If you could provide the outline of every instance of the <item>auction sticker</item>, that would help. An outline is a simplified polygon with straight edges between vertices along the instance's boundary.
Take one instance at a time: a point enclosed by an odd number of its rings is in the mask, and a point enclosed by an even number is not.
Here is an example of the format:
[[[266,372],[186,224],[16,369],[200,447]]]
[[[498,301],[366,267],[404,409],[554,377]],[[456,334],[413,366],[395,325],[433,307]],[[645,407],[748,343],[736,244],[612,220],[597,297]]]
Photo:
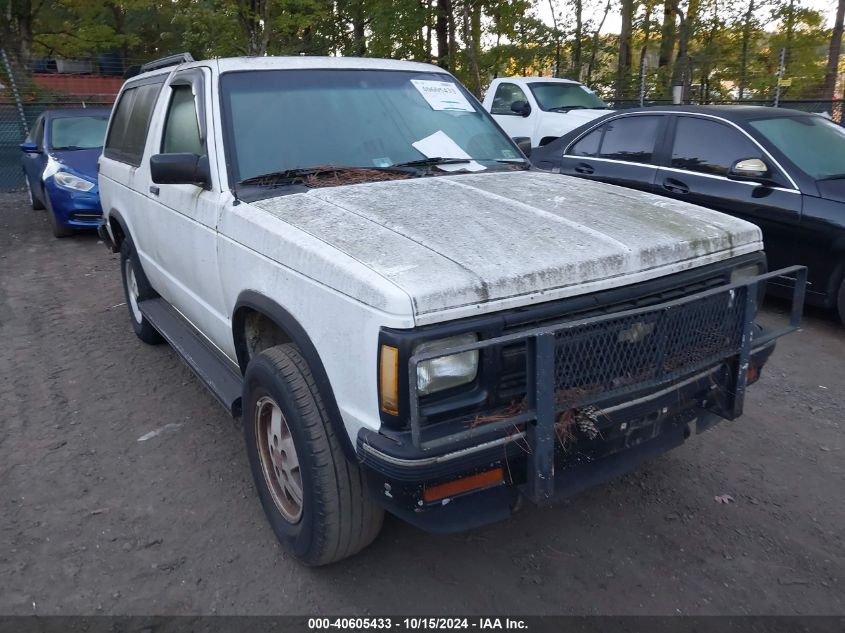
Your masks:
[[[420,80],[412,79],[411,82],[434,110],[445,110],[474,112],[475,109],[460,91],[456,84],[446,81]]]

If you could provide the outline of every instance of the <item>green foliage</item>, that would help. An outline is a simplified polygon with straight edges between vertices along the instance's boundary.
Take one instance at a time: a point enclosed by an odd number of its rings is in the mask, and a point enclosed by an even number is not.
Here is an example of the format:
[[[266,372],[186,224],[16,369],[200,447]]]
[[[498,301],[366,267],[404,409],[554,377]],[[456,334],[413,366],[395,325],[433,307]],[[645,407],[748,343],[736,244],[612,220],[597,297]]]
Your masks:
[[[446,52],[437,50],[438,34],[452,39],[454,73],[468,85],[484,88],[495,76],[545,74],[586,80],[606,98],[637,99],[640,91],[640,59],[645,49],[643,82],[647,99],[668,98],[673,79],[683,81],[689,99],[706,101],[735,97],[742,85],[744,98],[772,98],[781,48],[788,49],[785,77],[792,80],[791,87],[783,89],[782,98],[814,98],[821,92],[830,34],[820,13],[802,6],[798,0],[754,0],[755,11],[749,12],[749,0],[668,0],[677,15],[672,59],[665,65],[658,64],[666,0],[634,0],[630,65],[617,82],[618,35],[597,34],[608,0],[277,0],[55,0],[49,3],[24,0],[0,0],[0,11],[13,18],[0,32],[20,56],[85,57],[107,52],[120,53],[127,62],[146,60],[186,49],[198,58],[255,54],[286,55],[363,55],[432,62],[446,58]],[[676,61],[684,28],[680,16],[689,18],[686,33],[687,57]],[[437,24],[438,6],[448,6],[450,19]],[[610,14],[620,11],[619,0],[611,0]],[[540,16],[553,16],[552,24],[546,24]]]

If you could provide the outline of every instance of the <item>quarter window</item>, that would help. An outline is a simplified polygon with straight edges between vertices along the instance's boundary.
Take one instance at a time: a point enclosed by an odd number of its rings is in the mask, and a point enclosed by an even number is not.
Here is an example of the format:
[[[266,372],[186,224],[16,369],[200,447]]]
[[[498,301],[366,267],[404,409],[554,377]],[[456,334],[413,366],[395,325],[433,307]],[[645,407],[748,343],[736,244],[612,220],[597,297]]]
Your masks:
[[[598,151],[604,129],[604,125],[594,130],[579,140],[572,148],[569,153],[576,156],[580,156],[595,157]]]
[[[136,166],[140,165],[142,159],[152,112],[163,80],[161,82],[146,84],[124,90],[116,107],[108,133],[104,150],[104,156]]]
[[[755,144],[737,130],[716,121],[690,117],[679,117],[677,121],[671,159],[671,167],[692,171],[718,175],[726,175],[733,164],[738,160],[750,158],[763,158],[761,151]]]
[[[519,101],[527,102],[526,95],[520,87],[511,83],[500,83],[496,90],[491,108],[491,113],[498,115],[507,115],[520,116],[519,114],[512,111],[511,106],[514,102]]]
[[[196,101],[191,86],[185,85],[174,85],[172,89],[172,96],[166,120],[162,144],[162,153],[190,153],[200,155],[205,154],[204,145],[200,138]]]

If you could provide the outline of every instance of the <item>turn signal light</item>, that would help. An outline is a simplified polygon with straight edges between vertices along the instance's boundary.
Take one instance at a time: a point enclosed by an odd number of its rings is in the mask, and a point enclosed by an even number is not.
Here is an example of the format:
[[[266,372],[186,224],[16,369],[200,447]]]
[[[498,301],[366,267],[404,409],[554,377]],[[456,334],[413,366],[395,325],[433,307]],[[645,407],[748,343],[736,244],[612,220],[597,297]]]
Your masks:
[[[382,411],[391,415],[398,415],[399,411],[398,402],[398,377],[399,353],[398,348],[386,345],[382,345],[380,350],[379,373],[379,383],[380,405]]]
[[[492,487],[504,483],[504,471],[502,467],[497,468],[479,473],[427,488],[423,491],[423,498],[425,502],[429,503],[470,491],[474,491]]]

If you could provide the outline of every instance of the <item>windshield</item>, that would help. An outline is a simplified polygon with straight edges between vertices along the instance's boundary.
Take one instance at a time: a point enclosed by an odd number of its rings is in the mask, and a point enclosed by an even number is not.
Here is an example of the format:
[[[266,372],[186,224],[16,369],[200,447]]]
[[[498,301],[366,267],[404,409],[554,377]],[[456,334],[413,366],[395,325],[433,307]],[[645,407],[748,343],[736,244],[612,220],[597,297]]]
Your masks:
[[[772,118],[750,121],[750,125],[776,147],[800,169],[817,180],[833,177],[845,178],[845,130],[838,125],[820,116],[797,116]]]
[[[263,174],[320,166],[379,168],[430,158],[474,159],[461,164],[443,165],[442,169],[479,171],[495,166],[497,160],[518,161],[522,158],[509,139],[503,135],[486,112],[472,101],[467,92],[446,74],[396,71],[326,70],[272,70],[225,73],[221,78],[222,101],[225,112],[233,181],[240,182]]]
[[[50,130],[50,144],[52,149],[58,150],[99,148],[103,146],[105,137],[108,118],[104,116],[93,117],[88,116],[56,118],[52,120]]]
[[[576,109],[607,109],[607,105],[586,86],[579,84],[572,84],[556,82],[532,82],[528,84],[541,109],[546,111]]]

